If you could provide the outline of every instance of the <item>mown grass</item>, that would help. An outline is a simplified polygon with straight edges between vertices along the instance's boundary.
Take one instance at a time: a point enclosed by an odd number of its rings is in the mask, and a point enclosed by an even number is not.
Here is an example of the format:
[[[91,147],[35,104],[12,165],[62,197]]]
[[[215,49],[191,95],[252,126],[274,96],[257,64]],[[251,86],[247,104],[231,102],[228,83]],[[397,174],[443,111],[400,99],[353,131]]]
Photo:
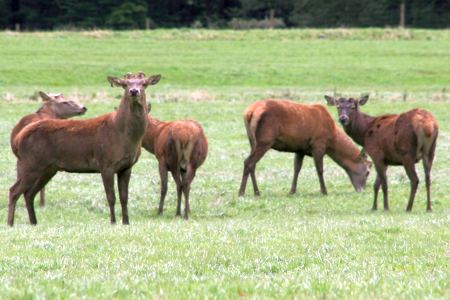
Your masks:
[[[343,30],[330,30],[216,31],[174,30],[115,32],[67,32],[15,34],[8,32],[0,33],[0,92],[16,94],[20,98],[30,94],[30,89],[57,87],[65,91],[98,92],[107,90],[105,79],[106,74],[120,75],[127,72],[140,70],[164,74],[159,90],[188,89],[209,89],[227,92],[252,88],[320,90],[389,91],[439,91],[448,86],[450,79],[448,68],[450,64],[450,31],[396,30]]]
[[[251,57],[257,42],[277,36],[278,42],[269,41],[273,52],[286,61],[285,72],[301,76],[301,70],[295,67],[295,59],[281,42],[283,35],[290,46],[304,42],[309,51],[330,60],[342,44],[353,42],[356,48],[362,47],[359,43],[390,42],[394,52],[403,53],[407,39],[389,40],[368,37],[368,32],[355,30],[355,34],[366,38],[339,38],[329,41],[331,52],[322,52],[315,37],[297,39],[292,36],[306,34],[302,31],[239,32],[161,31],[154,33],[110,33],[105,37],[95,38],[78,33],[37,33],[18,36],[0,36],[0,43],[14,37],[18,42],[0,48],[9,58],[0,55],[1,67],[18,73],[0,72],[3,96],[0,100],[0,200],[0,267],[0,299],[69,298],[221,298],[450,298],[450,197],[450,101],[433,94],[434,87],[445,84],[447,73],[436,72],[436,84],[430,87],[405,80],[407,89],[414,90],[405,102],[401,100],[404,89],[384,78],[348,80],[348,84],[337,85],[337,92],[360,93],[367,92],[357,82],[362,82],[371,90],[377,90],[364,108],[370,114],[402,112],[415,107],[427,108],[437,117],[441,129],[433,172],[433,213],[426,213],[424,178],[421,164],[416,165],[421,181],[412,214],[404,213],[409,192],[409,182],[401,166],[388,169],[391,212],[371,212],[373,175],[369,177],[368,188],[362,193],[354,192],[345,173],[328,158],[325,162],[325,179],[329,192],[328,196],[320,195],[317,177],[311,159],[305,159],[296,196],[288,196],[293,166],[293,155],[270,151],[257,166],[257,174],[262,194],[260,198],[253,198],[250,184],[245,198],[237,198],[243,162],[249,150],[241,115],[247,105],[262,96],[284,96],[300,102],[324,102],[323,93],[334,91],[325,84],[336,69],[330,67],[327,73],[314,73],[303,90],[300,76],[286,86],[269,83],[267,70],[276,66],[276,59],[259,49],[268,66],[263,67]],[[9,186],[15,181],[15,159],[9,147],[9,132],[21,116],[36,110],[39,104],[25,99],[37,89],[62,90],[87,102],[89,118],[110,111],[117,105],[119,90],[108,90],[104,82],[109,62],[118,74],[131,70],[149,70],[166,74],[157,67],[177,70],[149,92],[154,117],[166,120],[193,118],[203,125],[210,144],[209,156],[199,171],[192,188],[191,220],[175,219],[175,186],[170,182],[165,214],[161,217],[155,216],[159,195],[159,180],[155,159],[145,151],[136,165],[131,179],[129,207],[131,226],[109,225],[109,212],[99,175],[59,173],[47,186],[47,207],[37,209],[38,226],[30,227],[22,198],[18,203],[15,227],[6,228],[6,209]],[[147,58],[139,66],[135,57],[123,53],[129,34],[148,36],[148,41],[138,40],[142,47],[160,43],[160,60]],[[344,47],[340,50],[350,65],[358,67],[364,60],[382,70],[392,68],[388,50],[386,60],[376,60]],[[446,31],[413,31],[413,42],[430,42],[422,36],[432,35],[432,48],[442,52],[448,40]],[[253,82],[234,81],[230,73],[213,74],[215,68],[228,71],[255,72],[260,67],[262,74]],[[102,46],[109,54],[88,72],[76,69],[81,65],[93,66],[102,40],[106,38],[119,47]],[[204,64],[207,76],[202,79],[189,77],[199,67],[172,53],[191,53],[191,58]],[[36,48],[24,46],[42,35],[49,55],[35,55],[31,62],[25,62]],[[222,38],[226,49],[234,49],[245,65],[230,59],[219,48],[208,48],[208,44]],[[78,43],[78,51],[85,54],[73,60],[55,50],[69,50],[70,43]],[[55,69],[67,64],[66,71],[50,77],[51,56],[56,60]],[[420,58],[410,57],[409,67],[423,59],[425,66],[435,58],[431,55]],[[199,46],[195,35],[214,34],[218,37],[202,40],[207,46]],[[28,81],[22,81],[17,68],[29,75]],[[171,43],[175,39],[185,43],[174,50]],[[14,69],[11,59],[33,67],[28,70],[20,63]],[[449,68],[448,58],[441,61],[440,70]],[[5,93],[13,93],[16,101],[6,101]],[[320,66],[322,59],[314,58],[310,63]],[[399,72],[410,73],[406,63]],[[241,49],[236,42],[240,40],[247,45]],[[129,50],[135,54],[141,52],[130,46]],[[224,86],[217,85],[217,80],[224,80]]]

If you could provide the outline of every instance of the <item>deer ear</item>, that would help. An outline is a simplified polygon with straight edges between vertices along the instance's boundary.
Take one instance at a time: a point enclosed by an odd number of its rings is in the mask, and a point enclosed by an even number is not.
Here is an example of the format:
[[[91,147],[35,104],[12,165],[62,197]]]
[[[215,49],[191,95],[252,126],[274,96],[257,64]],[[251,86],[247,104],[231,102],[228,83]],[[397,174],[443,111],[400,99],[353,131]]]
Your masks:
[[[49,95],[42,91],[39,91],[39,94],[43,101],[45,102],[53,100]]]
[[[361,97],[358,102],[360,104],[358,105],[363,105],[368,101],[369,97],[369,95],[365,95]]]
[[[330,106],[334,106],[336,105],[336,101],[333,97],[326,95],[324,96],[326,100],[328,105]]]
[[[111,85],[111,87],[115,87],[113,86],[119,87],[123,87],[125,83],[123,80],[116,77],[108,76],[107,79],[108,81]]]
[[[151,85],[155,85],[156,84],[160,81],[161,77],[161,75],[157,74],[159,75],[155,75],[148,77],[145,81],[145,86]]]

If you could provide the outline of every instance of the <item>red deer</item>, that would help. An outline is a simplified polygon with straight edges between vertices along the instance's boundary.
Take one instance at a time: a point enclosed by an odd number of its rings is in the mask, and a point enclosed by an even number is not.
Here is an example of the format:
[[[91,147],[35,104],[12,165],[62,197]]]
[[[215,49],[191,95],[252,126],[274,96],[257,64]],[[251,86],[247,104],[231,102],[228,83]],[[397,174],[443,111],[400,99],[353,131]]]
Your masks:
[[[31,123],[45,119],[65,119],[84,114],[88,109],[74,100],[66,100],[63,94],[47,94],[41,91],[39,93],[44,103],[37,112],[25,116],[16,124],[11,133],[10,141],[13,152],[17,156],[16,150],[13,146],[13,140],[22,129]],[[42,188],[40,192],[40,206],[45,206],[45,188]]]
[[[377,177],[374,184],[374,197],[373,210],[377,210],[377,200],[380,184],[383,191],[384,209],[389,211],[388,198],[388,190],[386,172],[388,165],[403,165],[411,183],[411,188],[409,200],[406,210],[411,212],[419,181],[414,165],[422,158],[425,172],[427,195],[427,211],[432,211],[430,190],[431,186],[430,174],[433,161],[438,133],[438,125],[432,114],[425,110],[419,109],[414,109],[401,114],[389,114],[375,117],[365,114],[359,110],[359,106],[364,105],[368,100],[368,94],[358,100],[351,98],[347,99],[343,98],[336,99],[329,96],[324,96],[329,105],[337,106],[339,121],[343,126],[345,131],[357,144],[361,145],[372,159],[377,172]]]
[[[145,89],[148,85],[155,85],[160,79],[160,74],[146,78],[144,73],[126,75],[123,79],[108,76],[108,80],[112,86],[124,87],[124,92],[118,110],[95,118],[83,120],[65,120],[51,119],[39,121],[29,125],[18,134],[14,141],[18,156],[17,169],[17,182],[10,188],[7,225],[13,225],[16,202],[20,195],[24,195],[31,225],[37,224],[34,208],[34,198],[37,192],[59,171],[82,173],[101,173],[102,179],[110,210],[110,223],[116,223],[114,204],[115,206],[114,175],[117,174],[119,195],[122,209],[122,224],[129,224],[127,205],[128,199],[128,188],[132,167],[139,158],[142,140],[148,123]]]
[[[256,180],[255,171],[256,164],[269,149],[286,152],[295,152],[294,169],[294,175],[290,192],[292,194],[296,193],[298,176],[302,165],[303,159],[305,155],[313,157],[319,180],[322,194],[328,194],[323,177],[323,158],[325,154],[329,155],[332,159],[346,171],[355,189],[359,191],[364,189],[370,168],[370,163],[363,157],[358,149],[340,128],[336,125],[324,106],[316,104],[312,105],[300,104],[290,101],[269,99],[252,103],[244,112],[244,121],[251,148],[251,153],[245,161],[239,196],[244,196],[247,181],[250,173],[255,195],[260,195]]]
[[[185,200],[184,218],[188,220],[188,215],[190,211],[189,196],[191,183],[195,177],[196,171],[202,164],[206,158],[208,149],[208,144],[202,128],[197,122],[190,120],[167,122],[160,121],[148,115],[147,129],[141,145],[148,151],[156,156],[159,164],[159,171],[161,183],[160,200],[158,214],[162,214],[163,211],[164,201],[167,191],[168,171],[170,171],[177,187],[177,202],[176,215],[181,216],[181,197],[183,192]]]

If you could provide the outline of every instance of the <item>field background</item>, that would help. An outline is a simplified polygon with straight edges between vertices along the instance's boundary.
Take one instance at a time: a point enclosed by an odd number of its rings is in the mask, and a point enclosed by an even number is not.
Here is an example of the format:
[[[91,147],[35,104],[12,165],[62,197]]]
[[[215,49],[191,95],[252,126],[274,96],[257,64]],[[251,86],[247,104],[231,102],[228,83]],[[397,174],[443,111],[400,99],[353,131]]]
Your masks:
[[[105,31],[72,32],[0,33],[0,226],[0,290],[0,298],[28,299],[41,298],[196,298],[450,298],[450,30],[336,29],[327,30],[214,31],[210,30],[171,30],[115,32]],[[41,104],[30,99],[37,91],[62,92],[83,102],[89,109],[86,118],[109,112],[117,105],[122,90],[109,88],[105,77],[143,70],[148,74],[162,73],[163,77],[159,84],[148,89],[148,98],[152,103],[152,114],[161,120],[196,119],[203,125],[210,143],[209,155],[194,181],[191,194],[191,220],[175,219],[175,189],[171,181],[163,217],[156,217],[156,209],[159,199],[159,180],[155,159],[145,151],[133,170],[130,189],[130,226],[109,225],[109,211],[99,175],[59,173],[47,186],[47,207],[37,209],[38,227],[29,226],[24,201],[19,199],[14,228],[6,228],[6,211],[9,188],[15,180],[15,159],[9,147],[9,133],[21,116],[35,111]],[[372,212],[374,169],[363,194],[354,192],[344,171],[327,158],[325,162],[325,181],[330,195],[322,197],[312,160],[306,157],[300,176],[297,196],[288,196],[293,169],[293,155],[270,151],[256,167],[262,197],[254,198],[249,184],[245,198],[237,198],[244,160],[249,150],[241,115],[247,104],[265,97],[284,97],[300,102],[324,102],[323,94],[358,95],[369,92],[371,97],[363,111],[372,114],[395,113],[418,107],[430,110],[440,122],[440,134],[432,176],[433,213],[425,213],[426,197],[422,164],[416,166],[421,180],[412,213],[404,213],[410,186],[403,167],[391,167],[388,171],[391,212]],[[120,219],[120,204],[115,210]],[[335,109],[328,109],[336,119]]]

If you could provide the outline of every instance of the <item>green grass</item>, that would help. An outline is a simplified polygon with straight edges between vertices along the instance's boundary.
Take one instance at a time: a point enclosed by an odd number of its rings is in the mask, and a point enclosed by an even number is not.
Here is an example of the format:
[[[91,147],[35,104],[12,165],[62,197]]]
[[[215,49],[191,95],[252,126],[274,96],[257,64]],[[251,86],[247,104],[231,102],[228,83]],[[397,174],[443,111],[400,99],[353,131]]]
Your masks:
[[[400,31],[371,29],[326,31],[316,30],[219,32],[215,31],[96,32],[94,37],[81,33],[36,33],[13,36],[9,32],[0,35],[0,189],[0,299],[73,298],[165,298],[169,299],[200,298],[406,298],[449,299],[450,292],[450,105],[440,91],[450,83],[449,33],[445,31]],[[108,209],[99,175],[59,173],[47,186],[47,207],[37,209],[38,226],[30,227],[23,199],[19,199],[14,228],[6,228],[6,208],[9,188],[15,180],[15,159],[9,147],[9,132],[22,115],[35,111],[40,104],[24,100],[37,89],[63,91],[84,101],[89,110],[86,118],[113,110],[120,90],[108,88],[104,77],[109,74],[121,74],[131,69],[163,74],[164,80],[149,91],[153,116],[165,120],[193,118],[203,125],[210,143],[209,156],[194,180],[191,196],[191,220],[175,219],[175,188],[171,181],[163,217],[155,216],[159,197],[159,179],[155,159],[145,151],[134,168],[130,186],[130,226],[110,226]],[[262,196],[254,199],[250,184],[245,198],[237,198],[243,162],[249,150],[241,115],[247,105],[263,96],[283,96],[302,102],[324,102],[323,93],[333,93],[334,86],[340,92],[358,94],[372,90],[372,96],[364,110],[370,114],[395,113],[418,107],[431,110],[440,123],[440,134],[432,176],[433,213],[425,213],[426,197],[422,164],[416,164],[421,181],[412,214],[405,213],[410,182],[402,167],[390,167],[388,173],[391,212],[371,212],[373,173],[364,192],[356,194],[343,170],[327,158],[325,162],[325,179],[330,195],[322,197],[312,160],[306,158],[300,176],[297,196],[288,196],[293,169],[293,155],[270,151],[257,166],[257,174]],[[403,90],[411,91],[407,101],[401,101]],[[329,39],[318,39],[325,31]],[[120,204],[115,210],[120,217]],[[328,108],[335,118],[334,108]]]
[[[27,33],[17,35],[9,32],[0,33],[0,92],[9,92],[22,96],[34,89],[56,87],[66,91],[97,92],[107,90],[108,86],[105,77],[110,74],[119,75],[131,71],[143,70],[148,73],[160,73],[164,76],[160,84],[160,90],[185,89],[208,89],[230,91],[252,88],[323,90],[327,91],[349,89],[357,91],[440,91],[449,86],[450,76],[448,69],[450,62],[450,31],[398,30],[344,30],[321,30],[225,31],[165,30],[145,32],[81,32]]]

